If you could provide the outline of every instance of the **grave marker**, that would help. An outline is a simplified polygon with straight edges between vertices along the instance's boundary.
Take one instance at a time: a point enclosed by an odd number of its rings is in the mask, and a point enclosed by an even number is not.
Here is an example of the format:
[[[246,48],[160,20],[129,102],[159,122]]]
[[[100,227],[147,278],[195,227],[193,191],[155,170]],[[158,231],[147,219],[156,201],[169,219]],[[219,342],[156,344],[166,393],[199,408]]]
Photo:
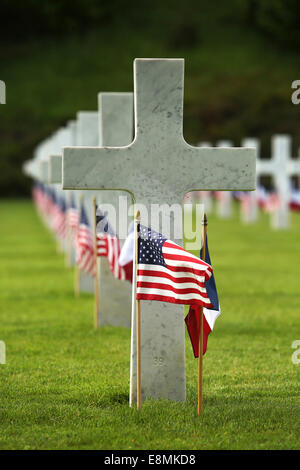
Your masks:
[[[249,197],[248,205],[249,203],[249,209],[246,211],[241,210],[240,214],[242,222],[246,224],[255,223],[258,219],[258,199],[257,190],[250,192],[246,195]],[[260,143],[258,139],[252,138],[247,138],[242,140],[242,146],[248,148],[252,148],[256,149],[257,155],[257,161],[259,161],[260,149]],[[258,188],[259,184],[258,178],[256,185]],[[243,204],[240,204],[241,209]]]
[[[231,217],[232,215],[232,196],[231,192],[223,192],[219,194],[219,198],[217,204],[217,212],[219,217],[222,218],[226,219]],[[231,141],[227,140],[222,140],[217,143],[217,147],[228,148],[234,147]]]
[[[79,111],[77,114],[77,121],[76,144],[78,146],[98,146],[99,140],[99,115],[98,111]],[[95,194],[95,191],[89,191],[85,193],[77,192],[77,206],[80,213],[81,204],[84,203],[91,229],[93,231],[93,208],[92,199]],[[79,272],[79,291],[82,292],[94,293],[94,277],[81,270]]]
[[[275,188],[279,195],[281,202],[281,207],[272,214],[272,225],[274,229],[287,229],[290,225],[289,205],[291,198],[291,176],[296,175],[300,175],[300,159],[291,159],[291,138],[287,135],[277,135],[272,137],[271,144],[271,159],[259,159],[257,162],[257,173],[258,177],[264,175],[272,175],[274,182]]]
[[[99,133],[99,146],[111,147],[115,146],[119,147],[129,145],[133,140],[133,93],[99,93],[99,114],[100,118]],[[99,276],[99,300],[98,325],[108,325],[130,327],[131,321],[131,284],[115,278],[111,272],[107,258],[102,257],[98,258]],[[121,208],[119,203],[122,197],[124,205],[129,208],[133,201],[129,193],[122,191],[101,191],[97,193],[97,203],[102,210],[105,204],[109,204],[115,209],[117,221],[121,221],[118,227],[114,225],[114,220],[109,220],[115,232],[119,233],[120,229],[126,230],[129,225],[128,214],[120,214]],[[106,172],[106,177],[109,182],[112,175]]]
[[[169,221],[171,227],[169,236],[182,246],[182,217],[178,221],[170,207],[175,203],[181,206],[184,195],[191,190],[251,190],[255,188],[255,151],[251,149],[233,148],[204,148],[194,147],[186,143],[182,134],[184,61],[181,59],[136,59],[134,64],[135,122],[135,140],[129,146],[116,148],[65,148],[63,156],[63,188],[68,189],[122,189],[132,193],[137,203],[142,204],[150,215],[154,204],[162,205],[161,210],[163,222]],[[184,310],[182,306],[150,301],[143,301],[141,306],[142,328],[141,348],[142,374],[142,397],[165,398],[181,401],[185,400],[185,359]],[[135,334],[135,293],[133,288],[130,404],[136,400],[136,357]],[[151,228],[159,232],[161,224],[158,218]],[[141,223],[147,225],[145,212],[141,210]]]

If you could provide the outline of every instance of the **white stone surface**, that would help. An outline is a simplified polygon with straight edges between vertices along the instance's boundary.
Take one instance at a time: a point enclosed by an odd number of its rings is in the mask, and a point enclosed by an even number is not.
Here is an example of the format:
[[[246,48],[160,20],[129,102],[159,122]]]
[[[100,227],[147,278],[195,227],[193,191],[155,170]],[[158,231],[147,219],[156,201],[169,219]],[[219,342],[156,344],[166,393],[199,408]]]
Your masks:
[[[99,147],[105,146],[108,147],[129,145],[133,140],[133,93],[100,93],[98,97],[99,107]],[[98,315],[99,325],[108,325],[130,327],[131,321],[131,285],[129,282],[116,279],[113,275],[110,269],[107,258],[98,258],[99,272],[99,308]],[[129,219],[127,214],[120,214],[121,207],[119,205],[120,198],[126,199],[126,205],[129,209],[133,202],[130,193],[123,191],[99,191],[97,194],[97,203],[100,209],[104,210],[106,204],[110,204],[115,210],[117,221],[124,221],[125,228],[115,224],[113,220],[108,219],[115,232],[119,235],[121,228],[124,232],[129,225]],[[112,176],[107,171],[106,175],[108,182]]]
[[[162,222],[170,221],[170,237],[182,245],[182,220],[174,219],[174,213],[167,207],[175,203],[181,206],[183,195],[192,190],[253,190],[255,186],[255,153],[254,149],[230,148],[205,148],[193,147],[185,142],[182,133],[184,60],[180,59],[137,59],[134,64],[135,122],[135,138],[132,144],[125,147],[113,148],[65,148],[63,158],[63,187],[67,189],[121,189],[130,191],[134,195],[136,203],[142,203],[150,212],[151,204],[164,204]],[[165,398],[181,401],[185,400],[185,357],[184,310],[182,306],[157,302],[143,301],[141,306],[142,328],[141,346],[142,350],[142,397]],[[135,300],[135,293],[133,288],[132,327],[131,371],[130,403],[134,402],[136,398]],[[160,231],[162,224],[158,221],[151,228]],[[148,221],[142,213],[141,223],[147,225]]]
[[[99,140],[99,115],[98,111],[79,111],[77,114],[76,146],[98,146]],[[86,191],[82,194],[81,192],[77,195],[79,203],[80,197],[85,208],[91,229],[93,230],[94,217],[93,212],[93,198],[96,193],[95,191]],[[80,292],[94,293],[95,286],[94,285],[94,277],[80,270],[79,275],[79,288]]]
[[[233,210],[232,205],[232,197],[231,192],[224,192],[221,194],[221,198],[217,201],[217,213],[220,218],[227,219],[231,217],[232,215]],[[217,143],[217,147],[224,148],[229,148],[233,147],[233,143],[231,141],[227,140],[222,140],[218,142]]]
[[[204,206],[205,210],[205,213],[208,215],[212,213],[213,209],[213,200],[211,191],[199,191],[198,193],[198,197],[200,201]],[[198,146],[204,148],[208,148],[212,147],[212,143],[203,141],[198,143]]]
[[[0,80],[0,104],[6,104],[6,85],[4,81]]]
[[[248,193],[249,198],[249,211],[242,211],[242,204],[240,204],[241,209],[240,213],[241,221],[245,224],[250,224],[255,223],[258,219],[259,212],[258,207],[258,201],[257,190]],[[245,138],[242,142],[242,146],[248,148],[252,148],[256,149],[257,155],[257,161],[259,161],[260,155],[260,143],[258,139],[252,138]],[[259,186],[258,177],[257,179],[256,187]],[[258,171],[257,173],[257,178],[258,176]]]
[[[61,184],[62,180],[62,155],[50,155],[49,160],[49,184]]]

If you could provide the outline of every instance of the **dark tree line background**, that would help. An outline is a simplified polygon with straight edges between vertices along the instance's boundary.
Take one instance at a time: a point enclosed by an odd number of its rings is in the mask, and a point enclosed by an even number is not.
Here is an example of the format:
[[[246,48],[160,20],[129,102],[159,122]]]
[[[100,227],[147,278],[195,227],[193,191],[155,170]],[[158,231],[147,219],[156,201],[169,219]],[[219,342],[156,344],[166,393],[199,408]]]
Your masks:
[[[132,60],[136,57],[184,57],[186,61],[186,80],[184,133],[188,141],[196,143],[202,140],[232,139],[237,146],[244,136],[253,136],[261,139],[263,154],[269,155],[270,136],[275,133],[286,132],[293,136],[295,153],[300,143],[298,132],[300,108],[291,104],[291,81],[300,78],[298,51],[300,46],[300,6],[297,0],[192,0],[180,3],[169,0],[140,0],[136,2],[121,0],[25,0],[17,4],[9,0],[0,0],[1,25],[0,32],[0,78],[7,83],[7,104],[0,107],[0,196],[29,195],[31,182],[21,172],[22,162],[31,157],[35,145],[73,117],[78,109],[96,109],[96,95],[98,91],[132,90]]]
[[[173,1],[166,0],[161,2],[145,0],[130,3],[126,0],[112,0],[108,1],[90,0],[24,0],[16,5],[12,0],[1,0],[1,27],[0,34],[1,38],[16,41],[31,37],[81,33],[92,28],[104,28],[117,26],[124,22],[127,27],[144,28],[156,21],[161,24],[165,22],[160,13],[165,12],[174,19],[182,29],[194,37],[192,30],[197,24],[197,16],[201,16],[201,1],[190,0],[180,7],[176,6]],[[228,10],[235,9],[241,20],[251,25],[267,35],[278,43],[297,49],[300,45],[299,25],[300,21],[300,8],[298,0],[230,0],[226,2],[214,1],[218,9],[218,4],[227,3]]]

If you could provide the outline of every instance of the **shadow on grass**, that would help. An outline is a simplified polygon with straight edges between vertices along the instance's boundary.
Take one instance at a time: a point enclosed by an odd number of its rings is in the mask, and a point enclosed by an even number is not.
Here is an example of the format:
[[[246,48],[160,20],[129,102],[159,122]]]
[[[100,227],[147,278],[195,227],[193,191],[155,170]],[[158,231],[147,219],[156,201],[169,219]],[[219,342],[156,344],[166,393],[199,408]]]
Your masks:
[[[128,392],[124,392],[122,393],[118,393],[108,394],[104,396],[103,396],[97,400],[96,406],[102,408],[106,408],[111,406],[120,405],[125,405],[123,404],[129,405],[129,394]]]

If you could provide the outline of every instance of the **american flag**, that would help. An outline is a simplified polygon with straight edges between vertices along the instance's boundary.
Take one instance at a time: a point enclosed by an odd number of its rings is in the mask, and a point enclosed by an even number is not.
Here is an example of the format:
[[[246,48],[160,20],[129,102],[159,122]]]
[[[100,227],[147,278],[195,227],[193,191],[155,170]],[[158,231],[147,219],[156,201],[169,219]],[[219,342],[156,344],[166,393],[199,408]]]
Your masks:
[[[45,216],[46,222],[51,230],[55,233],[55,221],[56,215],[58,208],[58,201],[57,196],[55,190],[49,187],[45,187],[45,198],[44,203],[43,212]]]
[[[78,228],[76,248],[76,260],[78,265],[80,269],[94,276],[95,272],[94,251],[93,236],[83,204],[82,203],[80,214],[79,228]]]
[[[67,223],[71,230],[71,235],[73,243],[76,244],[77,233],[78,229],[79,219],[78,211],[76,207],[73,195],[71,194],[70,204],[67,211]]]
[[[62,239],[65,238],[66,234],[66,203],[64,195],[61,195],[56,201],[55,207],[53,210],[53,221],[52,223],[53,229],[57,236]]]
[[[213,273],[207,282],[205,280],[205,285],[207,293],[213,306],[214,307],[207,307],[203,308],[203,354],[205,354],[207,347],[207,342],[208,336],[213,329],[216,320],[221,313],[214,275]],[[189,334],[195,358],[199,356],[199,345],[200,323],[200,305],[191,305],[189,312],[185,319],[186,326]],[[211,261],[208,248],[208,241],[206,236],[206,242],[205,261],[211,266]],[[200,254],[200,258],[202,258],[202,248]]]
[[[266,187],[260,186],[257,190],[257,196],[258,204],[261,210],[268,213],[274,212],[280,208],[282,204],[280,197],[275,191],[267,191]]]
[[[268,194],[266,199],[264,208],[265,212],[271,213],[277,211],[282,205],[280,195],[273,191]]]
[[[211,308],[212,306],[206,290],[205,283],[212,275],[212,270],[211,266],[166,238],[161,234],[141,225],[139,229],[138,248],[137,287],[137,293],[136,298],[146,300],[155,300],[179,304],[200,305]]]
[[[33,193],[33,198],[37,208],[40,214],[45,220],[50,217],[51,217],[52,212],[53,200],[51,188],[41,183],[37,182],[36,182],[34,186]]]
[[[33,199],[34,202],[39,212],[41,210],[43,202],[44,194],[44,189],[42,184],[38,182],[35,182],[32,193]]]
[[[115,278],[122,280],[126,280],[126,274],[124,269],[120,266],[119,261],[120,251],[121,251],[119,239],[113,230],[106,217],[97,206],[96,213],[96,222],[97,244],[97,256],[102,257],[107,257],[109,264],[111,270]]]

